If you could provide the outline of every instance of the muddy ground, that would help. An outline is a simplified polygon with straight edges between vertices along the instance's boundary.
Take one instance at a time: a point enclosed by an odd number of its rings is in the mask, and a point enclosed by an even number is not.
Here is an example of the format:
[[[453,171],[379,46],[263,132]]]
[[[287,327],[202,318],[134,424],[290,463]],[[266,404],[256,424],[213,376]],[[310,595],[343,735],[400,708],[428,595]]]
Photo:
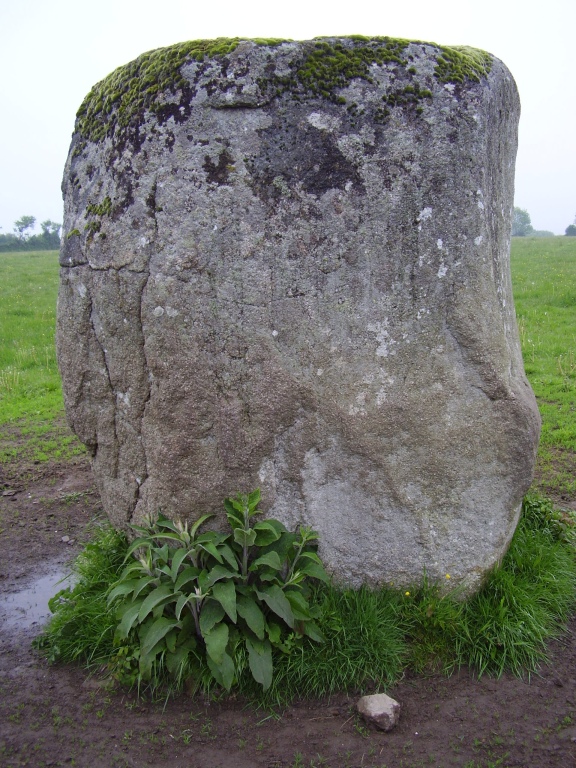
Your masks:
[[[355,694],[340,695],[329,700],[295,702],[292,706],[275,712],[254,709],[235,697],[216,701],[183,697],[163,705],[138,700],[124,690],[107,688],[101,680],[76,667],[51,666],[31,648],[31,640],[39,633],[45,608],[45,583],[40,580],[61,569],[77,552],[88,522],[100,513],[99,502],[87,462],[83,457],[59,464],[10,464],[0,469],[0,752],[1,768],[55,766],[182,768],[300,768],[318,766],[337,768],[463,767],[520,766],[527,768],[568,768],[576,764],[576,620],[572,621],[565,636],[551,645],[551,664],[527,681],[508,676],[476,680],[466,669],[448,679],[440,675],[407,676],[387,692],[402,704],[401,721],[394,731],[385,733],[368,730],[354,714]],[[34,599],[18,607],[31,585]]]

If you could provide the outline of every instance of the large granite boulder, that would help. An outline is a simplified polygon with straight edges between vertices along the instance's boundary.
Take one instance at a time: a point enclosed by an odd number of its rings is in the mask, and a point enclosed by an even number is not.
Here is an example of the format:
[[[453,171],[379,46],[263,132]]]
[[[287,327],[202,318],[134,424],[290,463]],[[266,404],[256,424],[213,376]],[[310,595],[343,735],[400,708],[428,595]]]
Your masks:
[[[519,102],[514,81],[502,62],[481,51],[399,40],[352,37],[301,42],[226,40],[192,42],[147,53],[95,86],[80,108],[64,178],[65,217],[57,337],[67,413],[73,429],[90,450],[104,508],[119,528],[157,513],[189,518],[220,510],[224,496],[262,487],[264,511],[292,526],[302,521],[320,531],[323,561],[343,584],[410,583],[423,574],[473,589],[504,552],[517,522],[521,500],[531,481],[539,428],[538,409],[523,370],[510,284],[509,245]]]

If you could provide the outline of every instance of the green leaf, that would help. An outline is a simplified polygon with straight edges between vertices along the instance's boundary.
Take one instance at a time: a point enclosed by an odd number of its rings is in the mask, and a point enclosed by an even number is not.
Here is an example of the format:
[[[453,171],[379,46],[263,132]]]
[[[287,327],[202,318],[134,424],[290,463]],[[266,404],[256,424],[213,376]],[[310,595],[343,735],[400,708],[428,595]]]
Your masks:
[[[235,667],[232,659],[225,651],[222,655],[220,662],[216,662],[211,656],[207,656],[207,663],[216,681],[224,688],[229,691],[234,681],[235,673]]]
[[[181,594],[178,598],[175,608],[175,615],[176,619],[180,620],[181,615],[182,611],[188,602],[190,598],[190,596],[186,594]]]
[[[197,542],[201,548],[217,560],[218,563],[222,563],[223,559],[221,555],[215,545],[212,541],[208,541],[201,544]]]
[[[142,601],[127,604],[125,608],[118,613],[118,618],[120,622],[116,630],[116,633],[120,639],[125,639],[128,635],[137,618],[141,605]]]
[[[253,676],[256,681],[262,685],[265,691],[271,686],[273,669],[271,646],[268,640],[264,640],[252,639],[246,636],[245,641],[249,656],[249,665]]]
[[[255,544],[260,547],[266,546],[278,540],[283,531],[278,529],[278,527],[273,523],[277,522],[283,528],[279,521],[264,521],[257,523],[253,526],[253,530],[257,533]]]
[[[266,623],[264,615],[262,611],[254,599],[243,595],[237,595],[237,600],[236,605],[238,614],[243,618],[250,629],[260,640],[264,640],[264,634]]]
[[[233,623],[236,623],[237,619],[236,602],[236,591],[234,583],[231,579],[226,581],[220,581],[213,586],[212,593],[212,597],[220,603]]]
[[[148,655],[173,627],[177,626],[178,622],[174,619],[169,619],[165,617],[160,617],[154,621],[147,632],[143,641],[141,653],[144,655]]]
[[[304,553],[299,560],[297,568],[299,572],[305,574],[305,575],[322,581],[328,583],[330,579],[321,563],[313,560],[303,560],[306,553]]]
[[[197,531],[204,522],[214,516],[213,514],[202,515],[197,521],[195,521],[190,530],[191,537],[194,538]]]
[[[225,611],[222,605],[215,600],[209,598],[204,601],[201,609],[199,622],[202,635],[204,636],[212,630],[214,626],[220,622],[224,617]]]
[[[309,606],[307,601],[300,591],[298,591],[287,589],[284,593],[292,608],[295,618],[305,620],[310,618]]]
[[[172,557],[171,574],[172,581],[176,581],[178,576],[178,572],[182,563],[188,554],[188,551],[186,547],[179,547],[174,553]]]
[[[255,509],[261,499],[260,489],[257,488],[248,495],[248,506],[250,510]]]
[[[154,554],[163,564],[167,563],[169,556],[169,549],[168,544],[165,544],[161,547],[155,549]],[[155,538],[175,538],[170,534],[160,534]],[[167,574],[169,576],[169,570]]]
[[[311,621],[304,622],[302,627],[303,633],[315,641],[321,643],[325,642],[325,638],[315,622]]]
[[[164,565],[159,565],[161,566],[156,565],[156,571],[163,574],[164,575],[171,579],[172,577],[172,572],[170,566],[167,564],[162,564]]]
[[[282,570],[282,563],[277,552],[272,551],[265,554],[253,561],[249,569],[250,572],[256,571],[263,566],[267,566],[277,571]]]
[[[244,522],[243,507],[237,512],[234,506],[232,499],[228,498],[229,499],[225,499],[224,504],[228,521],[231,527],[234,529],[238,527],[244,527]]]
[[[230,499],[233,509],[239,513],[244,517],[246,510],[246,506],[247,506],[246,502],[242,496],[238,496],[238,497]]]
[[[117,584],[111,591],[108,596],[107,600],[108,606],[114,600],[118,597],[124,596],[128,595],[133,592],[135,587],[138,583],[138,580],[134,579]]]
[[[282,630],[279,624],[268,620],[266,628],[268,636],[272,645],[276,645],[280,643],[282,634]]]
[[[289,627],[293,628],[294,624],[294,617],[290,603],[278,585],[264,585],[259,592],[257,589],[256,592],[261,601],[265,602],[272,611],[286,622]]]
[[[154,533],[154,540],[165,540],[171,542],[176,542],[182,544],[180,536],[176,533]],[[157,548],[157,552],[161,552],[163,548]],[[167,559],[167,553],[164,557],[164,559]],[[166,543],[165,547],[169,546]]]
[[[152,576],[147,576],[138,580],[137,584],[135,586],[133,594],[132,599],[136,599],[146,587],[156,583],[156,579]]]
[[[138,616],[139,621],[142,622],[149,613],[155,608],[163,603],[175,598],[174,592],[172,587],[167,585],[162,585],[154,590],[146,597],[141,606]]]
[[[172,531],[178,534],[178,529],[174,522],[169,518],[163,515],[159,515],[158,519],[156,521],[155,525],[160,528],[164,528]]]
[[[177,648],[174,652],[167,654],[165,660],[166,666],[171,675],[176,678],[180,676],[183,667],[189,655],[194,648],[195,643],[191,637],[188,642]]]
[[[230,569],[223,565],[215,565],[201,582],[201,584],[203,591],[213,585],[218,581],[222,579],[231,579],[236,573],[231,572]]]
[[[218,665],[222,663],[229,636],[228,626],[223,623],[217,623],[207,634],[203,632],[203,636],[206,646],[207,655]]]
[[[262,554],[265,552],[273,551],[277,552],[282,562],[284,562],[288,557],[297,538],[296,534],[289,532],[283,532],[278,540],[267,546]]]
[[[126,560],[138,549],[142,547],[150,548],[153,544],[149,538],[140,537],[133,541],[129,547],[126,553],[125,560]]]
[[[236,573],[239,569],[239,564],[235,554],[231,547],[227,543],[223,543],[218,546],[218,550],[221,555],[226,562],[233,568]]]
[[[243,547],[249,547],[253,545],[256,539],[256,532],[252,529],[245,530],[244,528],[234,528],[234,541]]]
[[[186,584],[192,581],[196,581],[200,573],[199,569],[191,566],[188,566],[180,573],[174,585],[174,590],[179,591]]]
[[[178,636],[178,631],[179,627],[171,629],[166,635],[165,638],[166,647],[170,653],[174,653],[176,649],[176,643]]]

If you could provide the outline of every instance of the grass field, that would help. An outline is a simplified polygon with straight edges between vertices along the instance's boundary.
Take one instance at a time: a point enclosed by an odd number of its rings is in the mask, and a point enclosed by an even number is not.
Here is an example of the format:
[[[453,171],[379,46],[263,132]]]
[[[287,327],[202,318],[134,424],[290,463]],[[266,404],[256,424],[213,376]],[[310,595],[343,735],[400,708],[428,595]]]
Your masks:
[[[539,451],[537,485],[539,489],[559,499],[576,497],[576,238],[557,237],[553,238],[513,238],[511,259],[515,300],[526,371],[537,397],[543,420],[542,438]],[[54,350],[54,335],[58,271],[57,252],[31,252],[0,255],[0,459],[8,460],[21,450],[38,460],[62,457],[82,449],[62,426],[63,403]],[[15,430],[24,438],[16,448],[5,438]]]
[[[526,373],[535,392],[542,417],[542,434],[539,450],[537,480],[540,490],[556,498],[575,498],[576,492],[576,238],[558,237],[554,238],[514,238],[512,242],[511,261],[515,303]]]
[[[65,457],[84,450],[63,425],[63,402],[54,344],[56,304],[58,285],[58,253],[52,251],[8,254],[0,254],[0,461],[27,457],[37,461]]]

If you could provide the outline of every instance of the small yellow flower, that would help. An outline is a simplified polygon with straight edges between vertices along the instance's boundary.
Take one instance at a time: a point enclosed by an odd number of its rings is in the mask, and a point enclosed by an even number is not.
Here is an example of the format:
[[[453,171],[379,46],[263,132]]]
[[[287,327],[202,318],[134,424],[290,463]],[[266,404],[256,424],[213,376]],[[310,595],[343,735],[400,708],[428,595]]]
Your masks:
[[[410,592],[408,591],[406,591],[405,594],[406,596],[410,596]]]
[[[447,573],[445,577],[447,578],[445,579],[449,579],[451,578],[450,574]]]

